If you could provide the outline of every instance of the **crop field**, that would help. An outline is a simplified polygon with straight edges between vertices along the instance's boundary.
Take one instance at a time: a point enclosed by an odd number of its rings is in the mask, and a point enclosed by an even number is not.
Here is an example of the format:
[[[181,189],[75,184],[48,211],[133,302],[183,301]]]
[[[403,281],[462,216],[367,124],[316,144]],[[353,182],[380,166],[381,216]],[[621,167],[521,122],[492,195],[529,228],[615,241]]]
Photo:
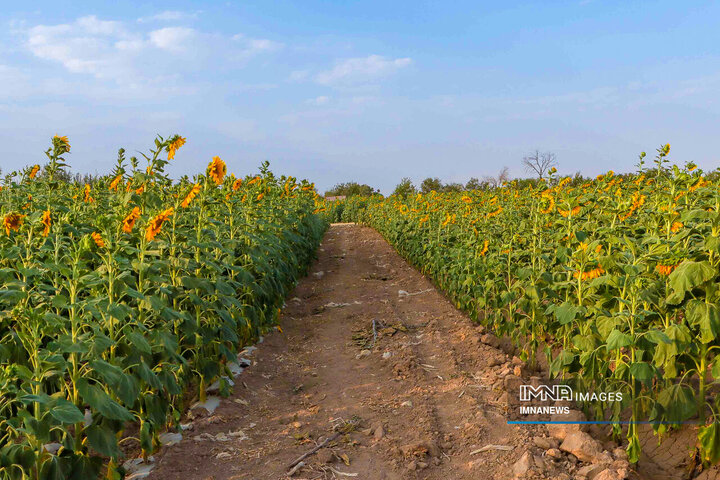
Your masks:
[[[66,163],[71,147],[68,138],[56,135],[46,153],[49,162],[42,170],[39,165],[6,176],[0,186],[0,392],[0,478],[7,479],[123,478],[121,451],[124,443],[134,444],[145,458],[159,449],[158,436],[167,426],[177,424],[189,398],[204,400],[208,386],[219,379],[221,392],[227,392],[229,371],[240,348],[274,326],[286,295],[304,273],[328,224],[317,214],[314,185],[291,177],[276,177],[264,164],[259,174],[234,178],[218,156],[197,175],[172,182],[164,168],[186,141],[177,135],[166,139],[158,137],[144,159],[126,161],[122,149],[113,172],[88,183],[67,180]]]
[[[660,435],[691,419],[699,425],[698,436],[702,460],[716,463],[720,457],[720,404],[716,394],[719,375],[720,294],[717,269],[720,262],[720,184],[691,164],[681,168],[668,165],[669,144],[659,148],[653,169],[644,168],[643,153],[638,174],[617,176],[611,171],[590,182],[557,177],[525,187],[514,181],[498,188],[457,193],[432,193],[405,198],[357,198],[332,206],[332,214],[344,221],[360,221],[378,230],[407,260],[433,279],[455,304],[498,334],[511,337],[531,366],[545,356],[551,377],[564,378],[583,391],[622,391],[624,401],[588,405],[590,419],[611,420],[616,435],[626,436],[629,459],[637,462],[641,451],[636,422],[649,421]]]

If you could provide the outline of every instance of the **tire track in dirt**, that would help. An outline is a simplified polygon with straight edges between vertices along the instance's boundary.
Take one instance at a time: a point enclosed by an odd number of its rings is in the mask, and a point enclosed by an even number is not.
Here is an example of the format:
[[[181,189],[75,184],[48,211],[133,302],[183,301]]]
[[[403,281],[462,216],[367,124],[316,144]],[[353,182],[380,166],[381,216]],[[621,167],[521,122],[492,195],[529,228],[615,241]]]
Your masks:
[[[587,478],[588,466],[569,453],[560,451],[544,426],[507,426],[505,381],[515,373],[522,373],[522,363],[497,349],[495,339],[484,337],[482,328],[473,324],[419,273],[408,265],[374,230],[354,225],[332,225],[322,244],[315,265],[290,296],[281,318],[282,332],[271,332],[251,355],[252,365],[236,378],[235,391],[210,414],[203,409],[192,409],[183,421],[192,425],[179,444],[164,447],[156,457],[156,466],[148,479],[158,480],[286,479],[289,464],[344,426],[347,432],[313,455],[291,476],[295,479],[347,478],[344,474],[356,474],[356,479],[501,479],[518,477],[560,480]],[[605,471],[605,480],[623,477],[615,475],[623,462],[607,455],[603,460],[617,463],[611,472],[609,463],[593,473]],[[492,449],[476,452],[487,445],[503,445],[507,450]]]

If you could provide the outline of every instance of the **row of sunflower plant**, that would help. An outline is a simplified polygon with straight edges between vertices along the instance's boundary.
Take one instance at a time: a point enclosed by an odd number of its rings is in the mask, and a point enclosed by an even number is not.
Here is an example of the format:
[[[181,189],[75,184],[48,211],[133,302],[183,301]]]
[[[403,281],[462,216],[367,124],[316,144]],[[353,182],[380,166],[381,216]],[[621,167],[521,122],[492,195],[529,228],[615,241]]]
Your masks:
[[[637,461],[641,452],[636,421],[650,421],[659,436],[684,422],[699,422],[698,450],[705,462],[720,461],[720,399],[715,395],[720,377],[720,287],[720,184],[691,163],[681,168],[668,164],[669,144],[659,148],[653,168],[647,168],[642,153],[637,174],[615,175],[612,171],[574,187],[570,178],[558,178],[553,171],[547,180],[521,187],[515,181],[495,189],[454,193],[432,193],[406,198],[349,199],[341,212],[342,221],[355,220],[376,228],[394,247],[449,295],[456,304],[498,334],[512,338],[531,366],[546,356],[551,376],[567,379],[582,391],[623,391],[624,402],[596,402],[585,407],[593,418],[612,421],[615,436],[626,435],[630,460]],[[623,430],[620,421],[631,423]]]
[[[122,443],[147,457],[159,448],[158,434],[179,421],[189,387],[197,391],[196,397],[204,401],[208,385],[219,378],[222,393],[229,390],[230,365],[240,348],[274,325],[286,294],[310,263],[327,223],[316,213],[315,185],[289,177],[276,177],[264,163],[258,175],[235,179],[219,156],[214,158],[203,174],[173,182],[164,169],[186,140],[178,135],[156,139],[142,168],[133,156],[128,166],[122,149],[113,173],[84,184],[69,180],[66,159],[71,147],[66,137],[54,136],[43,170],[38,164],[6,176],[0,187],[0,416],[0,479],[123,478]]]

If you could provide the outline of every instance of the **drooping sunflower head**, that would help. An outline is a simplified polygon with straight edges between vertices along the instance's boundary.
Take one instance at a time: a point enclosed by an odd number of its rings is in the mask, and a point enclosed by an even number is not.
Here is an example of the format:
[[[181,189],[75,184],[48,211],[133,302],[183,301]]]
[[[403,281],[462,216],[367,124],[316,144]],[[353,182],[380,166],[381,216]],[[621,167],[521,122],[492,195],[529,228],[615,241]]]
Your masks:
[[[124,218],[122,226],[122,231],[125,233],[131,233],[134,227],[135,222],[139,218],[140,214],[140,208],[136,206],[128,215]]]
[[[186,143],[186,138],[180,136],[180,135],[176,135],[170,139],[170,142],[166,148],[168,155],[168,160],[172,160],[174,158],[176,151]]]
[[[225,163],[219,156],[215,156],[211,162],[208,167],[208,176],[213,179],[217,185],[222,184],[226,174],[227,168]]]
[[[34,165],[30,171],[28,176],[29,176],[30,179],[34,179],[39,171],[40,167],[39,165]]]
[[[199,183],[194,185],[190,191],[186,196],[181,204],[182,209],[183,208],[187,208],[192,201],[197,195],[200,192],[201,186]]]
[[[105,243],[101,235],[97,232],[92,232],[91,236],[96,245],[100,248],[104,248],[105,247]]]
[[[55,135],[52,140],[53,148],[60,154],[66,153],[70,151],[71,147],[67,136],[63,136]]]
[[[23,222],[23,218],[26,216],[16,213],[10,213],[5,216],[3,221],[3,225],[6,231],[6,234],[9,235],[11,230],[18,231]]]
[[[43,231],[42,235],[46,238],[49,234],[49,233],[52,223],[50,210],[47,210],[43,212],[42,220],[42,224],[44,228]]]
[[[146,232],[146,239],[151,242],[160,231],[163,224],[167,219],[169,217],[174,214],[174,210],[172,207],[165,210],[151,219],[147,227]]]

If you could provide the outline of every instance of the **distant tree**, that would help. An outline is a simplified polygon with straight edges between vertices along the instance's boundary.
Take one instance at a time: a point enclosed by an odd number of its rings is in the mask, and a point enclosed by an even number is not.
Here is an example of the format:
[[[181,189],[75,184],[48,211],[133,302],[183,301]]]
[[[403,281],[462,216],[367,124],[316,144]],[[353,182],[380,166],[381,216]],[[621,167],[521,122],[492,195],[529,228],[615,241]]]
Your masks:
[[[325,192],[325,196],[369,196],[380,193],[379,191],[366,184],[359,184],[356,182],[349,182],[345,183],[341,183],[336,185],[331,189]]]
[[[423,194],[426,194],[432,191],[442,191],[443,185],[439,178],[433,178],[427,177],[429,178],[424,179],[421,184],[420,189]]]
[[[526,171],[535,173],[541,180],[544,176],[552,167],[557,167],[556,155],[551,152],[540,153],[536,148],[535,152],[523,158],[522,162],[525,167]]]
[[[486,183],[485,182],[481,182],[478,178],[473,177],[466,183],[465,188],[465,190],[478,190],[482,189],[486,187]]]
[[[400,182],[394,189],[393,194],[401,197],[405,197],[417,194],[417,189],[413,184],[410,178],[404,177]]]
[[[511,178],[510,179],[509,168],[505,165],[500,171],[496,177],[490,176],[484,176],[482,181],[489,186],[494,188],[502,186],[503,183],[508,182]]]
[[[444,192],[459,192],[464,190],[464,188],[462,184],[458,183],[448,183],[450,184],[445,184],[442,188],[443,193]]]

